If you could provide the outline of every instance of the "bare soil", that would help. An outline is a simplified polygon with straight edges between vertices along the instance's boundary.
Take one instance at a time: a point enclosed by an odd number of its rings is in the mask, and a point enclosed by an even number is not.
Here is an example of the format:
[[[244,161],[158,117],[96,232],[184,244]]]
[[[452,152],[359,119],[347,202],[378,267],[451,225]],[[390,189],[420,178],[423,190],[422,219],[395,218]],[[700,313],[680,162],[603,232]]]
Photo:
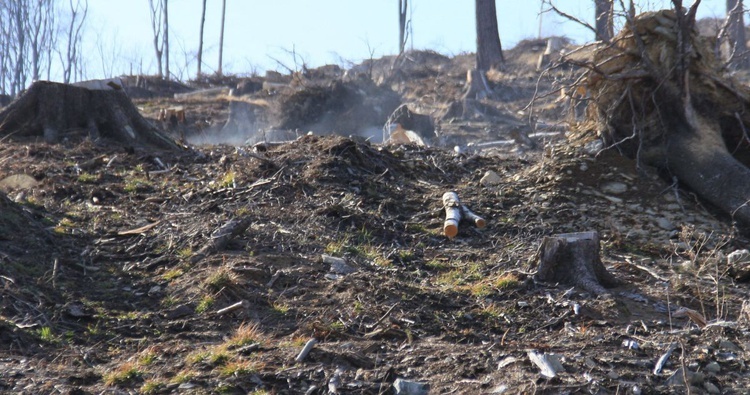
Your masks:
[[[110,142],[71,138],[59,145],[15,140],[0,144],[0,175],[27,174],[39,184],[21,189],[8,188],[7,199],[0,199],[0,392],[19,394],[181,393],[190,394],[396,394],[395,380],[424,383],[432,394],[476,393],[745,393],[750,389],[747,291],[741,263],[728,263],[727,254],[750,247],[746,234],[678,185],[612,150],[592,150],[564,130],[530,135],[537,149],[513,141],[508,125],[492,119],[469,121],[445,119],[434,147],[380,146],[354,137],[309,135],[259,151],[246,146],[203,146],[176,153],[135,151]],[[487,104],[522,119],[532,113],[548,124],[562,124],[570,112],[554,89],[573,77],[573,70],[532,71],[543,44],[526,43],[507,55],[509,68],[490,79],[497,97]],[[535,283],[536,252],[543,236],[592,230],[600,233],[603,264],[626,285],[611,290],[611,297],[598,297],[564,285]],[[422,55],[422,63],[387,84],[416,110],[435,115],[460,97],[469,56],[451,58]],[[488,220],[484,230],[463,223],[454,239],[443,237],[442,193],[455,190],[467,206]],[[188,135],[226,119],[227,97],[189,101]],[[201,257],[198,253],[221,227],[234,220],[248,220],[250,225],[219,251]],[[550,379],[528,357],[529,350],[556,356],[563,369]],[[510,143],[499,148],[455,154],[452,145],[508,139]],[[145,114],[156,118],[158,108],[187,102],[141,99],[136,102]],[[319,341],[303,360],[295,359],[310,338]],[[479,182],[489,170],[500,176],[493,186]],[[707,321],[706,325],[677,311],[688,307]],[[675,350],[657,373],[656,363],[673,344]],[[344,258],[346,267],[329,264],[324,255]],[[220,311],[242,301],[238,310]],[[532,111],[525,107],[536,96]]]

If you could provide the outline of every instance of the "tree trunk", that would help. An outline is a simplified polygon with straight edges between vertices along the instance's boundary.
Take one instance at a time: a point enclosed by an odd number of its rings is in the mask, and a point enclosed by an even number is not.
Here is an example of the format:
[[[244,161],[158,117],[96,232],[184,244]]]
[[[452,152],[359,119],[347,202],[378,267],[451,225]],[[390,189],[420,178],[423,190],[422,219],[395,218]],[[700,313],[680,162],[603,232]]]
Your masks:
[[[750,125],[750,89],[716,72],[721,69],[712,49],[705,41],[694,39],[698,36],[692,26],[695,14],[695,4],[687,13],[681,8],[639,15],[617,36],[618,48],[604,47],[594,55],[593,62],[602,66],[599,70],[590,74],[586,84],[592,99],[586,112],[598,123],[597,130],[603,132],[606,143],[641,162],[668,172],[704,199],[723,211],[744,226],[750,226],[750,152],[747,131]],[[641,41],[636,43],[632,31],[638,31]],[[636,77],[616,78],[625,74]],[[682,34],[669,34],[664,32],[678,32]]]
[[[733,61],[731,63],[737,67],[744,68],[748,66],[748,61],[746,39],[744,20],[743,0],[726,0],[727,15],[728,21],[728,49],[727,57]]]
[[[477,48],[476,58],[477,68],[480,72],[485,72],[491,69],[500,67],[504,62],[498,28],[495,0],[475,0]]]
[[[597,296],[608,294],[605,288],[620,285],[619,281],[606,270],[599,257],[600,245],[598,232],[591,232],[564,234],[544,238],[539,248],[538,253],[539,262],[535,278],[540,281],[551,283],[559,283],[576,286]]]
[[[198,80],[201,78],[202,70],[203,41],[204,39],[204,28],[205,24],[206,6],[207,0],[202,0],[202,8],[200,28],[199,44],[197,56],[197,70],[196,79]]]
[[[613,0],[595,0],[595,20],[596,40],[609,41],[614,37],[613,14]]]
[[[168,33],[169,29],[168,14],[168,0],[164,0],[164,15],[163,19],[164,21],[163,34],[163,38],[164,42],[163,46],[165,62],[165,76],[166,80],[170,80],[170,67],[169,52],[170,54],[169,45],[169,37]]]
[[[217,72],[219,76],[223,75],[223,58],[224,36],[225,20],[226,4],[226,0],[222,0],[222,13],[220,33],[219,52],[219,62]]]
[[[45,81],[37,81],[20,97],[0,112],[0,135],[18,137],[42,137],[50,143],[56,142],[66,135],[80,134],[83,130],[91,139],[108,138],[133,147],[168,149],[180,148],[174,141],[162,133],[148,121],[142,117],[122,90],[92,90],[76,86]]]
[[[399,0],[399,54],[402,54],[404,52],[406,43],[406,28],[408,4],[408,0]]]
[[[746,225],[750,225],[750,169],[733,157],[727,149],[718,122],[698,115],[693,124],[681,119],[675,122],[666,151],[669,171],[700,196],[730,215],[735,220]]]

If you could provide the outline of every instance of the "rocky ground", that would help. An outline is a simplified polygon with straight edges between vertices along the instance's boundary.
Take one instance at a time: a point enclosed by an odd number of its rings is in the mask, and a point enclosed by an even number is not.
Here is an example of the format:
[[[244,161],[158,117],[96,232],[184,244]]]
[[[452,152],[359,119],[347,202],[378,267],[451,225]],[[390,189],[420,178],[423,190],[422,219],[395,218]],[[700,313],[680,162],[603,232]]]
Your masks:
[[[523,120],[532,111],[548,128],[519,141],[513,125],[492,119],[442,119],[432,147],[385,146],[350,137],[305,135],[282,145],[193,147],[179,153],[149,152],[73,137],[56,146],[34,141],[4,141],[0,147],[0,174],[20,176],[0,182],[9,199],[0,199],[0,345],[0,392],[26,394],[228,393],[233,394],[338,394],[567,393],[746,393],[750,388],[747,289],[748,234],[665,176],[560,127],[570,112],[555,90],[575,77],[575,70],[561,69],[539,75],[531,66],[544,46],[526,42],[508,56],[509,67],[490,81],[497,97],[487,103],[501,113]],[[605,267],[624,284],[599,298],[566,285],[535,282],[538,246],[546,235],[597,230]],[[390,80],[377,73],[379,63],[369,68],[371,78],[388,85],[418,112],[436,115],[461,96],[468,56],[449,58],[425,55],[398,79]],[[189,108],[187,134],[203,133],[226,120],[229,97],[196,100],[138,99],[135,104],[154,118],[160,107],[178,105]],[[454,239],[443,237],[442,194],[455,190],[467,206],[488,220],[483,230],[463,223]],[[479,151],[475,143],[499,140],[505,143]],[[312,338],[318,341],[305,357],[299,355]],[[533,362],[546,359],[552,372]]]

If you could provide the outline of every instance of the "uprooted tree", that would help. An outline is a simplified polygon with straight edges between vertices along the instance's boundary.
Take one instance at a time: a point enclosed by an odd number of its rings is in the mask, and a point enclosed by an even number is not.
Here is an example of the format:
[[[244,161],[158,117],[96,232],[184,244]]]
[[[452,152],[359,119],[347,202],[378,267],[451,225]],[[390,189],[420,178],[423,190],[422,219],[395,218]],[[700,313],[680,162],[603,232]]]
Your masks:
[[[591,97],[587,114],[597,125],[596,130],[609,145],[647,165],[654,166],[677,178],[685,185],[744,225],[750,225],[750,167],[750,138],[746,130],[750,127],[750,90],[721,74],[721,64],[714,56],[709,38],[700,37],[694,27],[696,11],[700,1],[696,1],[688,10],[683,9],[681,0],[673,0],[674,9],[645,13],[636,17],[631,10],[626,25],[608,46],[599,49],[588,66],[586,86]]]
[[[42,137],[47,141],[53,143],[69,135],[82,134],[93,139],[108,138],[133,147],[146,147],[162,149],[178,149],[178,145],[143,117],[121,89],[107,90],[86,88],[72,85],[43,81],[36,81],[26,92],[0,112],[0,136],[27,137]]]

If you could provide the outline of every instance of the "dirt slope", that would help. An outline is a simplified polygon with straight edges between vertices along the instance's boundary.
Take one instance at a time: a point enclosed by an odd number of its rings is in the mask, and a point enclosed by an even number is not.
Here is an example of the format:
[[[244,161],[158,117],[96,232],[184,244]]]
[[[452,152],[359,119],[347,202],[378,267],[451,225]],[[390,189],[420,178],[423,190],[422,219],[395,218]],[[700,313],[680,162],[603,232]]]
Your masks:
[[[540,149],[519,152],[516,147],[459,155],[441,148],[383,147],[339,136],[308,136],[257,152],[248,147],[204,147],[177,154],[143,153],[105,142],[69,141],[57,147],[35,142],[4,143],[0,148],[1,175],[28,173],[40,183],[32,189],[7,193],[16,203],[1,200],[0,235],[2,303],[0,307],[0,393],[214,393],[325,394],[332,389],[341,394],[395,393],[396,379],[429,384],[430,393],[685,393],[685,377],[698,392],[744,393],[749,387],[746,285],[738,283],[725,255],[750,245],[727,218],[717,218],[690,195],[610,150],[594,156],[557,136],[534,137]],[[612,299],[596,298],[567,287],[533,282],[535,251],[544,235],[591,230],[601,232],[604,265],[627,285],[614,290]],[[485,230],[463,225],[453,241],[442,236],[442,193],[454,189],[468,206],[489,221]],[[219,251],[199,255],[217,230],[234,219],[249,225]],[[553,378],[544,378],[526,354],[530,350],[557,355],[564,369]],[[502,77],[519,83],[517,102],[528,102],[533,83],[521,68]],[[693,308],[712,324],[703,328],[677,311],[681,307]],[[654,373],[655,364],[673,343],[677,347],[660,372]],[[303,361],[294,359],[312,337],[319,342]],[[454,129],[477,133],[493,124],[465,124]],[[495,186],[479,182],[489,170],[500,176]],[[346,266],[332,265],[322,255],[344,258]],[[224,314],[217,312],[240,301],[241,307]],[[435,79],[445,85],[460,76]],[[495,89],[512,89],[510,82]]]

